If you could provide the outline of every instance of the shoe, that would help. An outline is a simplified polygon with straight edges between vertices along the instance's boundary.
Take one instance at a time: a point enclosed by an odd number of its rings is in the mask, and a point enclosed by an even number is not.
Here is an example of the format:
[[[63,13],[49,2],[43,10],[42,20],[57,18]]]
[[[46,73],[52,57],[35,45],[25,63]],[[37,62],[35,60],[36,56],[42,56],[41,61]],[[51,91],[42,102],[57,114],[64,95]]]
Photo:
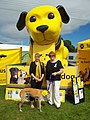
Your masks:
[[[57,106],[55,105],[57,109],[59,109],[61,105],[61,104],[60,102],[60,106]]]
[[[53,105],[55,103],[50,103],[49,101],[47,102],[49,105]]]
[[[61,107],[56,107],[58,109]]]

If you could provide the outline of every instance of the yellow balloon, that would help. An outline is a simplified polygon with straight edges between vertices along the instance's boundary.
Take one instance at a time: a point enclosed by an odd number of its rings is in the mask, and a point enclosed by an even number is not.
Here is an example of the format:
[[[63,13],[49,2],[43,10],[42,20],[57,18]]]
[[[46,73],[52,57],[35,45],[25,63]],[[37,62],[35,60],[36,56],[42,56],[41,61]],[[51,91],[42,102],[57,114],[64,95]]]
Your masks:
[[[67,24],[69,21],[69,17],[65,10],[63,6],[60,5],[56,7],[47,5],[43,6],[41,6],[34,8],[28,12],[25,12],[21,13],[20,17],[18,21],[17,26],[18,30],[22,30],[26,25],[26,28],[32,40],[30,47],[30,51],[31,61],[34,61],[34,57],[35,53],[37,53],[41,54],[41,60],[46,64],[49,59],[48,54],[52,51],[56,52],[56,56],[58,59],[59,61],[60,59],[63,65],[67,65],[67,63],[66,59],[68,55],[68,51],[66,47],[65,47],[63,42],[60,38],[60,33],[62,29],[62,22]]]
[[[35,8],[34,8],[30,11],[28,13],[26,17],[26,27],[28,31],[28,32],[32,38],[34,42],[36,42],[38,44],[44,45],[54,43],[52,42],[57,42],[58,38],[60,34],[60,32],[62,28],[62,22],[61,17],[58,11],[55,7],[51,6],[40,6]],[[48,28],[43,35],[38,29],[37,31],[37,27],[41,26],[43,25],[47,25],[48,27]],[[55,17],[53,18],[55,19],[48,19],[48,15],[51,13],[53,13]],[[32,18],[32,16],[35,16],[36,20],[35,22],[30,22],[30,18]]]
[[[68,51],[67,47],[64,46],[64,57],[62,58],[67,59],[68,53],[69,55],[69,49]]]

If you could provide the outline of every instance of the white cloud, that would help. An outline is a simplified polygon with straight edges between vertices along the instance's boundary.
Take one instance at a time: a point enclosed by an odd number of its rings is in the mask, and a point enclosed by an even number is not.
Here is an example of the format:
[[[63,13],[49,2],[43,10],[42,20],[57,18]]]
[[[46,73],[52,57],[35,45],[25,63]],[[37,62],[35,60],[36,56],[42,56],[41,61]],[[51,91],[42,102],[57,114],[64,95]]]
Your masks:
[[[21,12],[24,11],[28,11],[35,7],[39,5],[52,5],[56,6],[60,4],[64,6],[69,14],[71,19],[69,24],[65,25],[63,24],[62,34],[70,33],[81,26],[82,25],[84,25],[90,22],[90,0],[16,0],[2,0],[4,1],[0,1],[0,41],[4,42],[13,43],[21,43],[21,41],[23,41],[25,45],[28,41],[29,44],[28,40],[24,41],[26,40],[24,39],[29,39],[28,35],[25,29],[23,31],[19,32],[16,28],[16,23]]]
[[[19,32],[14,24],[8,24],[4,26],[3,25],[0,31],[2,32],[0,33],[3,33],[9,36],[13,36],[12,37],[14,36],[16,38],[20,37],[19,38],[27,37],[28,35],[26,29],[23,30]]]

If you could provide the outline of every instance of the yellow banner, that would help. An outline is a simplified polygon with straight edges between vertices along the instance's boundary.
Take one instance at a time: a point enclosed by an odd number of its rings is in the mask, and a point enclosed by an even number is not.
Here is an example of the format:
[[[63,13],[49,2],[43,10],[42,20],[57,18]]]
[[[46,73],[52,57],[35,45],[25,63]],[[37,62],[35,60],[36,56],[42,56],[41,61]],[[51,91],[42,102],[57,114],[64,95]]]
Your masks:
[[[22,48],[17,48],[19,49],[0,49],[0,85],[5,85],[6,83],[6,65],[11,64],[21,63],[22,57]]]
[[[62,89],[66,88],[65,89],[73,87],[72,86],[72,81],[71,80],[76,77],[78,76],[78,68],[76,67],[66,67],[64,68],[64,72],[61,76],[61,80],[60,87]]]
[[[90,84],[90,50],[79,50],[78,53],[78,59],[77,63],[78,67],[79,75],[83,80],[85,85],[86,84]]]
[[[90,39],[83,41],[78,43],[78,50],[90,50]]]
[[[30,77],[29,72],[30,66],[28,65],[24,65],[26,66],[22,65],[16,64],[18,65],[8,65],[7,68],[7,85],[11,86],[11,87],[15,86],[14,87],[20,86],[21,87],[26,86],[30,86]],[[60,88],[63,89],[71,88],[72,86],[72,81],[71,81],[72,79],[77,77],[78,75],[78,67],[66,67],[64,68],[64,72],[61,76],[61,79]],[[46,81],[44,78],[43,82],[42,87],[46,88]],[[12,68],[12,73],[11,71]]]

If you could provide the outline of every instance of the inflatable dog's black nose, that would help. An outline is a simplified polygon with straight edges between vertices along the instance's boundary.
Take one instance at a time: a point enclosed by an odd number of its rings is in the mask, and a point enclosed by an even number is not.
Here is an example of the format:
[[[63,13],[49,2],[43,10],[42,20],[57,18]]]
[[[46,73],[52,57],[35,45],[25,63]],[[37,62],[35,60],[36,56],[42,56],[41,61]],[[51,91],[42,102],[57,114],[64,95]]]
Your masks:
[[[36,29],[41,32],[44,33],[44,30],[45,32],[48,28],[48,26],[46,25],[40,25],[42,26],[38,26]]]

